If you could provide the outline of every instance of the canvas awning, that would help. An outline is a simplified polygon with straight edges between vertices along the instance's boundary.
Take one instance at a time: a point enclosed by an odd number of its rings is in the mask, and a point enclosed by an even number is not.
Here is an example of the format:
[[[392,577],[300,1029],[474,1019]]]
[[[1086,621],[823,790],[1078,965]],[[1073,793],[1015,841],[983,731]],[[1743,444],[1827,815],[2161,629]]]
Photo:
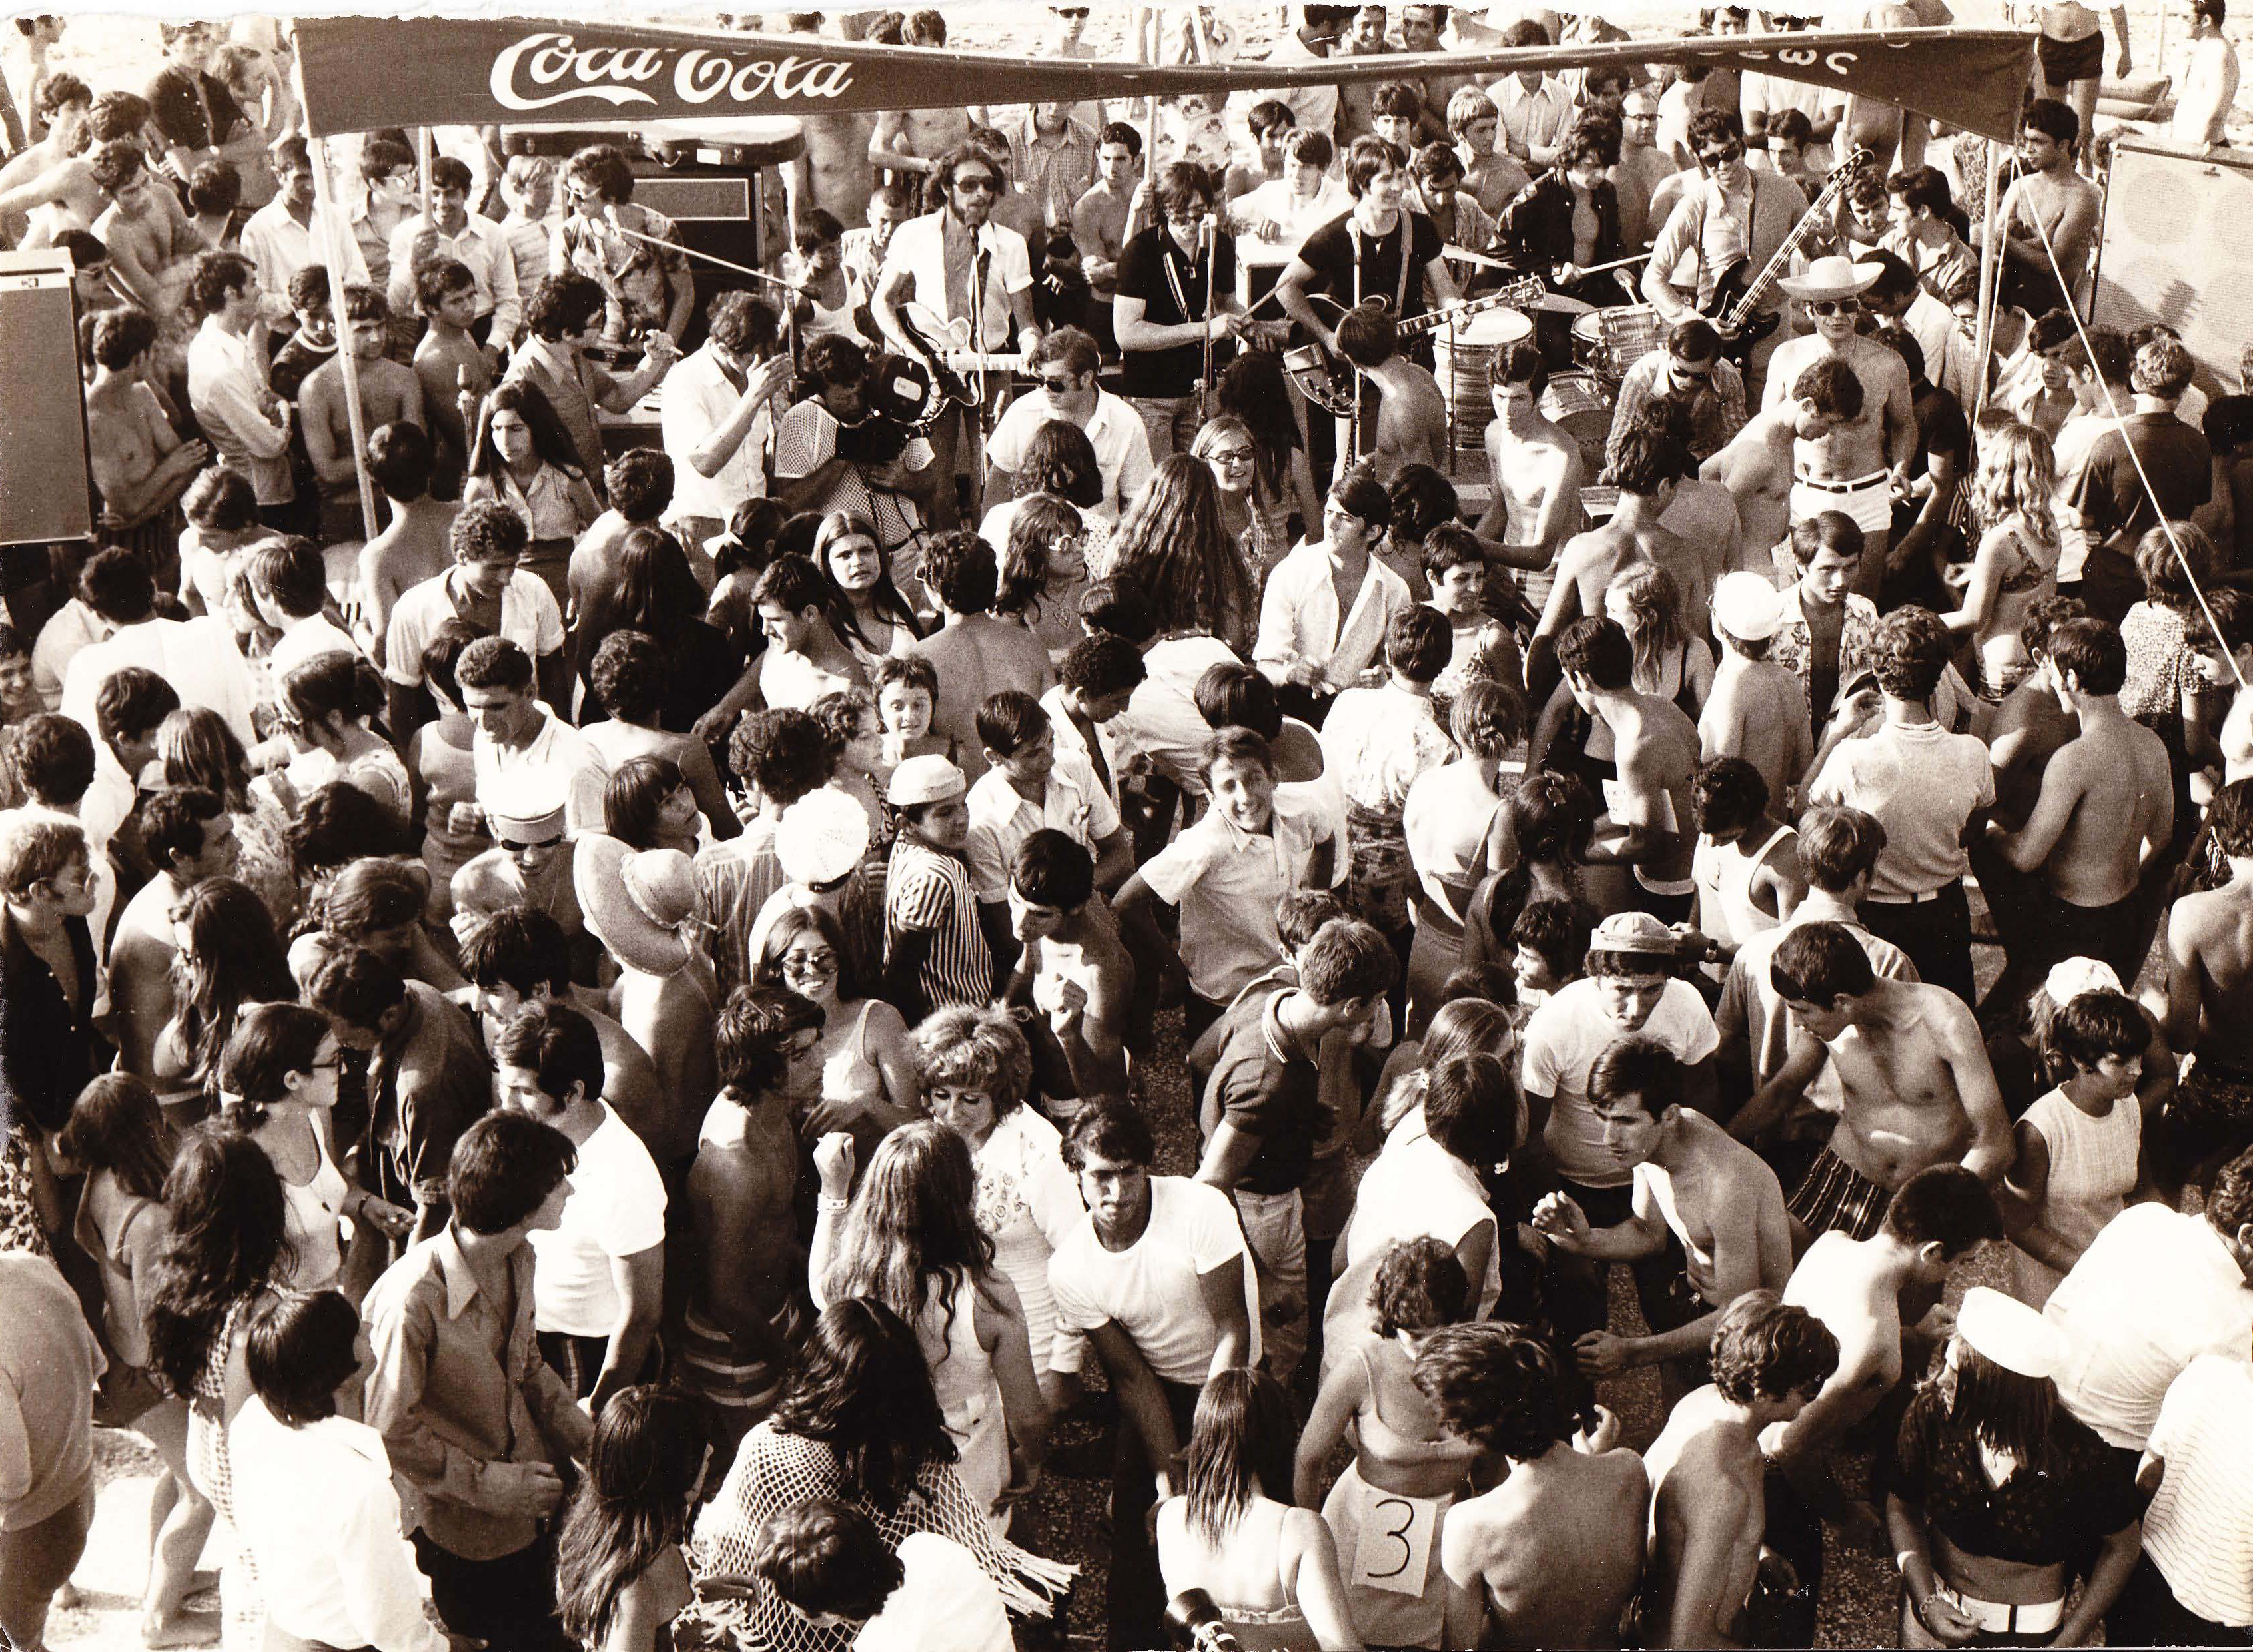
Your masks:
[[[631,125],[645,121],[737,117],[1262,90],[1465,73],[1496,78],[1518,70],[1695,61],[1842,88],[2005,142],[2013,136],[2036,36],[2005,30],[1914,29],[1639,40],[1487,52],[1349,58],[1303,65],[1162,66],[903,48],[813,37],[526,18],[350,17],[301,19],[295,29],[307,119],[315,136],[383,127],[568,120]]]

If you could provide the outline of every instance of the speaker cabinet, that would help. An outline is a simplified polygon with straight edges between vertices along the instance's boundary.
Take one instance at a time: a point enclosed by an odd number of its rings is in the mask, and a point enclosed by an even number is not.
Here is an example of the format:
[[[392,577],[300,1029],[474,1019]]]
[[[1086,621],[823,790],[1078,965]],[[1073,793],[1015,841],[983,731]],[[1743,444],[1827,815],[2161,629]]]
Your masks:
[[[2102,229],[2091,324],[2124,331],[2158,321],[2180,331],[2196,365],[2196,383],[2210,395],[2236,391],[2241,380],[2240,353],[2253,338],[2253,284],[2245,275],[2253,267],[2253,160],[2194,156],[2125,140],[2115,148]]]
[[[45,249],[29,253],[0,253],[0,547],[91,539],[94,521],[82,380],[79,373],[72,264],[66,254]]]

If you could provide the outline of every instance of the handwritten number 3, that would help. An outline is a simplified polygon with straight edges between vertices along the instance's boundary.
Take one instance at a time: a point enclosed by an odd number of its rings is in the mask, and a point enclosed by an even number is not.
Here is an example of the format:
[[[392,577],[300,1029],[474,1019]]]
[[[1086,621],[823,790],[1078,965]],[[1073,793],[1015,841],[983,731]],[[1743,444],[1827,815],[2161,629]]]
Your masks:
[[[1381,1570],[1372,1566],[1365,1569],[1365,1576],[1372,1579],[1396,1577],[1404,1572],[1415,1552],[1405,1536],[1415,1524],[1416,1509],[1411,1503],[1399,1498],[1382,1498],[1374,1504],[1374,1510],[1398,1509],[1401,1516],[1401,1523],[1397,1527],[1379,1530],[1378,1536],[1396,1542],[1402,1551],[1399,1562]]]

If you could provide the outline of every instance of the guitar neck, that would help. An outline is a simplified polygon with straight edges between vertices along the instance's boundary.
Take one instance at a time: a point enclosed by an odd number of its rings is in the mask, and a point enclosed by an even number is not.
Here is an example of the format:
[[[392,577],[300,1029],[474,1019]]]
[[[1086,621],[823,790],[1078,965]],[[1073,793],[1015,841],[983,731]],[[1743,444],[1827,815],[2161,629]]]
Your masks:
[[[984,353],[947,349],[938,352],[942,365],[952,371],[1014,371],[1023,366],[1023,357],[1015,354]]]
[[[1546,289],[1538,281],[1524,281],[1453,308],[1434,311],[1395,324],[1397,337],[1406,339],[1443,328],[1491,309],[1517,305],[1543,294]]]
[[[1814,228],[1819,219],[1843,190],[1857,163],[1867,152],[1858,148],[1845,163],[1834,170],[1816,198],[1726,318],[1728,325],[1740,328],[1754,313],[1788,264],[1789,259]]]

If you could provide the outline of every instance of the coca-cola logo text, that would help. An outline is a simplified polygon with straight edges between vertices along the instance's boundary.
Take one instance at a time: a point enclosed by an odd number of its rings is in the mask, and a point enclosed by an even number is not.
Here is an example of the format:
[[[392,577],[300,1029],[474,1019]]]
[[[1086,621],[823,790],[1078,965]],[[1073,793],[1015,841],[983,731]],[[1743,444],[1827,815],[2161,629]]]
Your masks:
[[[582,101],[599,101],[617,108],[658,106],[659,98],[641,87],[669,79],[673,97],[691,104],[707,104],[723,98],[735,104],[836,97],[853,83],[851,62],[789,55],[777,59],[663,45],[579,46],[574,35],[544,32],[527,35],[495,54],[489,87],[495,101],[513,111],[532,112]]]

